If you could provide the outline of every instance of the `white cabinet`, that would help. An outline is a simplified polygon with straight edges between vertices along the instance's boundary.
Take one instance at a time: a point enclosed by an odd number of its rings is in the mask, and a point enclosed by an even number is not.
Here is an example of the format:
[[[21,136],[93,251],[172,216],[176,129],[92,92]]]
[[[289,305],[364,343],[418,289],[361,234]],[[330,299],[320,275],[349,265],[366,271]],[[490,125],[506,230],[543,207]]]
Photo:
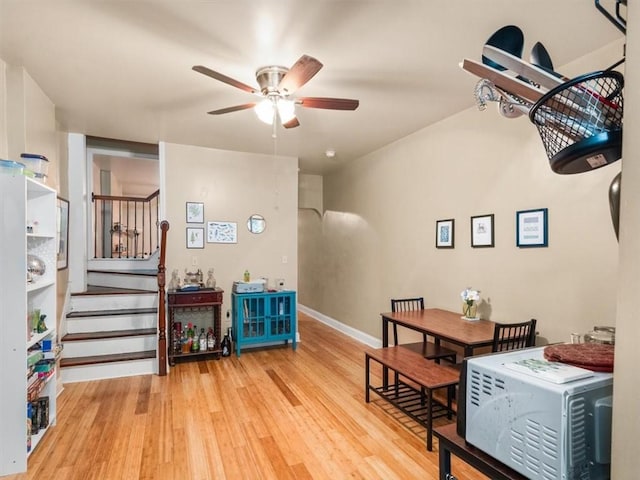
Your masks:
[[[56,191],[27,177],[0,174],[0,433],[0,476],[26,471],[28,454],[35,449],[56,418],[56,379],[55,364],[48,372],[35,373],[29,378],[28,361],[40,356],[32,349],[50,339],[52,345],[56,345],[56,332],[57,218]],[[37,432],[29,433],[27,419],[29,384],[34,396],[42,399],[41,404],[48,402],[48,425]],[[28,255],[34,255],[44,262],[45,272],[28,279],[27,263]],[[46,316],[43,323],[49,328],[38,333],[37,322],[32,322],[36,311]],[[47,369],[46,365],[40,364],[37,369]],[[34,382],[39,387],[34,395]]]

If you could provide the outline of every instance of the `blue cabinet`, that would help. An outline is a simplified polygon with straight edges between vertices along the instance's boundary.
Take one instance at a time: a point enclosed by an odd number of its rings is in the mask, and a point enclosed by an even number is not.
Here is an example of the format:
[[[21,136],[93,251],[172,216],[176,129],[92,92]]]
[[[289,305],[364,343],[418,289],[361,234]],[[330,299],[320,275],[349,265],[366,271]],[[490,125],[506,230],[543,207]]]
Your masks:
[[[294,351],[296,347],[297,317],[296,306],[296,291],[279,291],[277,292],[253,293],[241,294],[232,292],[233,335],[236,347],[236,355],[240,356],[241,349],[251,345],[264,345],[273,344],[284,341],[286,345],[290,340]]]

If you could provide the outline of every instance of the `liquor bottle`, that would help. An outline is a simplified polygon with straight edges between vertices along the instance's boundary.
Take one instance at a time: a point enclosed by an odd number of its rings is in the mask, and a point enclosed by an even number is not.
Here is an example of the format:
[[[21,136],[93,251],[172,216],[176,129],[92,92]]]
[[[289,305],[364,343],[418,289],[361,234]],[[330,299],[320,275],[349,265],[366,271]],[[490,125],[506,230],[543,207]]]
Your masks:
[[[178,354],[181,353],[182,345],[182,334],[181,327],[179,323],[175,323],[177,324],[174,324],[174,329],[172,341],[173,351],[174,354]]]
[[[208,346],[205,332],[204,328],[201,328],[199,339],[200,350],[202,351],[206,351],[208,350]]]
[[[214,332],[212,327],[209,327],[207,334],[207,350],[212,351],[215,349],[215,341],[216,341]]]
[[[228,334],[226,334],[223,338],[221,346],[222,350],[222,356],[225,357],[230,356],[231,352],[231,342],[230,338]]]
[[[194,325],[194,328],[192,333],[193,339],[192,337],[191,350],[192,353],[196,353],[200,351],[199,336],[197,332],[197,326]]]
[[[191,346],[189,342],[188,331],[187,329],[183,329],[182,334],[181,341],[182,353],[189,353],[190,351]]]
[[[227,335],[229,340],[229,344],[230,352],[232,352],[234,347],[234,341],[232,328],[230,325],[227,329]]]

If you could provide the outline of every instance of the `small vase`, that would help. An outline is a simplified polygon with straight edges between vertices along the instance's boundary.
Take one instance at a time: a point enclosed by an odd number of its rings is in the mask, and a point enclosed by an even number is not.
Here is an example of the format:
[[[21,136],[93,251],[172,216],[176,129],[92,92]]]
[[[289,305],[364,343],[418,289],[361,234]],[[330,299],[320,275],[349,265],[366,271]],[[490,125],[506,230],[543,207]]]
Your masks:
[[[470,304],[466,303],[468,302],[463,302],[462,305],[462,311],[465,318],[471,319],[475,319],[477,314],[477,305],[474,301]]]

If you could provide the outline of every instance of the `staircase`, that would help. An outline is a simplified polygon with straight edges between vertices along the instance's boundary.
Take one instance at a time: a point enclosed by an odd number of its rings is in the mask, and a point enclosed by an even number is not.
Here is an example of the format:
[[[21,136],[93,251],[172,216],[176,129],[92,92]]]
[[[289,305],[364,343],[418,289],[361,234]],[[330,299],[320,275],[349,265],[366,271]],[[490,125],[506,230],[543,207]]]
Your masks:
[[[88,270],[88,286],[85,292],[72,294],[69,311],[66,316],[66,332],[61,340],[64,346],[61,364],[62,383],[77,382],[137,375],[158,373],[157,349],[158,345],[158,294],[157,271],[148,270],[124,271]]]

